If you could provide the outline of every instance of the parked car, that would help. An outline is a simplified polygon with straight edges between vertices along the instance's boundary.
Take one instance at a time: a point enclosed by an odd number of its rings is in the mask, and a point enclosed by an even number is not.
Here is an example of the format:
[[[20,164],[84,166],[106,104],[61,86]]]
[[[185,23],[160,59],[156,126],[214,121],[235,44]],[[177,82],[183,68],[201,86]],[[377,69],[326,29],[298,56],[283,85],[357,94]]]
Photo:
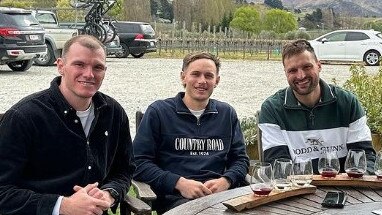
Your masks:
[[[135,58],[140,58],[146,53],[152,52],[156,52],[157,41],[155,38],[155,31],[149,23],[141,22],[114,21],[113,24],[115,27],[120,40],[120,43],[122,47],[122,52],[117,53],[116,56],[120,58],[126,58],[130,54]]]
[[[381,57],[382,49],[382,36],[381,32],[372,30],[337,30],[324,35],[317,38],[309,42],[315,50],[316,55],[320,60],[337,61],[364,61],[367,65],[374,66],[379,65],[379,58]]]
[[[47,54],[39,58],[35,59],[35,64],[42,66],[48,66],[53,65],[57,58],[61,57],[62,50],[66,41],[78,34],[77,29],[71,29],[60,26],[56,13],[50,11],[42,10],[32,10],[32,14],[39,22],[43,26],[45,30],[45,41],[47,45]]]
[[[35,58],[45,55],[47,52],[47,48],[44,37],[45,37],[44,29],[35,18],[32,14],[32,11],[18,8],[0,7],[0,64],[7,64],[9,68],[15,71],[26,71],[31,67]]]

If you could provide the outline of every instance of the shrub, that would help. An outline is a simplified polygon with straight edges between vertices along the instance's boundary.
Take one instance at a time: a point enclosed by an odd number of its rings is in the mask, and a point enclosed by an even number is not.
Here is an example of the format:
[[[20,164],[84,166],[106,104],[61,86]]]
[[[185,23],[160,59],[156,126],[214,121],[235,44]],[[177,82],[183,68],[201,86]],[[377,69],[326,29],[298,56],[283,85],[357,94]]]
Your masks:
[[[298,30],[297,32],[296,30],[295,39],[303,39],[310,40],[311,38],[311,37],[308,32],[300,30]]]
[[[258,38],[263,39],[276,39],[277,37],[277,35],[274,31],[270,31],[262,30],[258,36]]]
[[[311,37],[308,32],[301,30],[298,30],[294,31],[290,31],[286,33],[285,32],[284,39],[289,40],[304,39],[309,40]]]
[[[365,109],[368,120],[368,124],[372,132],[375,133],[382,134],[382,67],[380,67],[378,73],[374,75],[366,73],[364,65],[353,65],[350,69],[351,75],[350,79],[347,80],[344,85],[344,88],[349,90],[353,92],[358,98],[361,103]]]
[[[246,117],[242,119],[240,123],[242,131],[244,136],[245,144],[248,145],[253,145],[257,144],[257,122],[255,117]]]
[[[294,31],[290,31],[286,33],[285,34],[284,39],[289,40],[294,40],[295,38],[295,32]]]
[[[259,156],[257,148],[257,122],[255,117],[247,117],[242,119],[240,123],[243,134],[246,147],[246,151],[248,155],[251,160],[258,160]]]

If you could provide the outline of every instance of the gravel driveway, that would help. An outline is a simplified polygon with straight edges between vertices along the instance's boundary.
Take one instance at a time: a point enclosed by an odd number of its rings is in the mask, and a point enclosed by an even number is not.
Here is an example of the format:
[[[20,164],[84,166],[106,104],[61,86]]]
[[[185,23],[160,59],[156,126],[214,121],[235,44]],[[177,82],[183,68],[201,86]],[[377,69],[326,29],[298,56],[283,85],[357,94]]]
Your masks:
[[[115,98],[125,109],[130,119],[130,124],[132,135],[135,136],[135,111],[139,109],[144,109],[151,103],[156,100],[174,96],[179,91],[183,90],[179,77],[182,59],[169,59],[149,58],[137,59],[129,58],[125,59],[109,58],[107,60],[108,69],[101,91]],[[263,101],[279,89],[287,86],[286,80],[281,62],[276,61],[252,61],[230,60],[222,60],[221,81],[219,85],[214,91],[213,98],[227,102],[235,108],[240,118],[249,116],[253,116],[260,107]],[[55,67],[44,67],[32,66],[29,71],[19,73],[10,71],[6,65],[0,65],[0,112],[4,112],[23,97],[32,93],[49,87],[50,82],[58,73]],[[320,76],[328,82],[331,82],[334,77],[341,86],[349,76],[349,65],[323,65],[323,69]],[[366,67],[369,72],[376,72],[379,67]]]

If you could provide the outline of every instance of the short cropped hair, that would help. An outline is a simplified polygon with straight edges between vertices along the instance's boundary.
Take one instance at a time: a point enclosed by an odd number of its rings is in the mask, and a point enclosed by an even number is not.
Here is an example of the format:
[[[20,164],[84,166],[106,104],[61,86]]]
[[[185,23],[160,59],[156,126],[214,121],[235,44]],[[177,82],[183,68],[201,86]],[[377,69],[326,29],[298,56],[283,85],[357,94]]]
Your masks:
[[[62,52],[62,57],[65,58],[70,48],[73,44],[78,43],[83,46],[90,49],[91,50],[99,50],[101,47],[106,55],[106,48],[103,43],[99,41],[96,37],[89,35],[79,35],[71,38],[65,43]]]
[[[197,52],[195,53],[191,53],[186,55],[183,60],[182,71],[185,71],[189,65],[190,64],[195,61],[201,59],[208,59],[213,61],[217,69],[217,74],[219,74],[220,66],[221,66],[220,59],[216,56],[210,53],[204,52]]]
[[[303,53],[306,50],[310,52],[314,57],[316,61],[318,60],[313,48],[310,43],[306,40],[305,40],[301,39],[303,40],[298,40],[285,44],[283,48],[282,55],[282,61],[284,65],[284,60],[293,56],[296,55]]]

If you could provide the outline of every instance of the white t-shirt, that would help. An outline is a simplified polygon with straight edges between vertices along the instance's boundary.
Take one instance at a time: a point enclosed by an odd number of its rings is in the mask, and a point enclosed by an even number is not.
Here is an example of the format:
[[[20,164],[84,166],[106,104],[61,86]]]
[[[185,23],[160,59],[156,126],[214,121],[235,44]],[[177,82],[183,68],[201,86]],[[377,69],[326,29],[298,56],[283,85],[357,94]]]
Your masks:
[[[93,102],[92,102],[87,110],[83,111],[76,111],[76,115],[79,117],[83,128],[86,135],[87,137],[89,133],[89,132],[92,122],[93,121],[95,117],[94,112],[94,107]]]
[[[198,118],[196,119],[200,119],[201,115],[204,113],[205,109],[200,110],[196,111],[191,109],[189,109],[192,114]]]

